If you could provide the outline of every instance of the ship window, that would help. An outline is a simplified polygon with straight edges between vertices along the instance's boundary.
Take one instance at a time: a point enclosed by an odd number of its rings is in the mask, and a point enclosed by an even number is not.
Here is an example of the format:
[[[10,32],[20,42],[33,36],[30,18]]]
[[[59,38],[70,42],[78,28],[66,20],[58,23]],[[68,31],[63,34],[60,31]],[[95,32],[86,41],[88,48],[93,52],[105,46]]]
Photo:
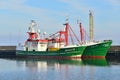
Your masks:
[[[26,47],[26,51],[28,51],[28,47]]]
[[[48,43],[43,43],[39,42],[39,44],[46,44]]]

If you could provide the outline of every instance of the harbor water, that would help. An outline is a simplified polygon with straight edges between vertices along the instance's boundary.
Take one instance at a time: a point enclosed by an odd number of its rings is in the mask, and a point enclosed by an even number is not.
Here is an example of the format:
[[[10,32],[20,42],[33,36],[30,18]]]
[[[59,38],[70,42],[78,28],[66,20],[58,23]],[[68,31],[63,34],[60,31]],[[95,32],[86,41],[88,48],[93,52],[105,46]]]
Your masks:
[[[0,58],[0,80],[120,80],[120,60],[118,59],[112,59],[106,60],[108,59],[87,59],[69,60],[63,60],[45,59],[20,59],[12,58],[14,59],[6,58]]]

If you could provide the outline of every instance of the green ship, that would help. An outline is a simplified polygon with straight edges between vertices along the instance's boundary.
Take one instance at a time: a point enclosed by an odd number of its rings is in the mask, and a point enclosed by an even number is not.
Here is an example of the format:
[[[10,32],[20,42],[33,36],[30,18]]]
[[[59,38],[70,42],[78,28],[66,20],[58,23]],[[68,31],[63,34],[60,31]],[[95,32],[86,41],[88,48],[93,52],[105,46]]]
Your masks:
[[[89,31],[90,32],[88,37],[89,37],[90,40],[87,42],[84,41],[84,32],[85,32],[83,28],[82,27],[81,22],[80,25],[80,31],[81,39],[82,43],[86,46],[86,48],[83,53],[82,58],[105,58],[106,54],[107,54],[108,50],[110,47],[112,43],[112,40],[108,40],[98,41],[93,40],[93,34],[94,36],[93,32],[94,34],[93,25],[93,16],[91,11],[90,10],[89,19],[89,28],[90,26]]]
[[[41,33],[40,30],[35,31],[34,27],[35,27],[36,24],[35,21],[32,20],[31,22],[31,26],[28,28],[28,32],[27,32],[29,36],[29,37],[26,41],[23,47],[23,50],[16,50],[16,56],[19,57],[28,57],[43,58],[55,58],[59,59],[64,58],[66,59],[81,58],[83,51],[85,50],[86,46],[79,44],[72,44],[70,45],[68,41],[69,41],[68,38],[69,40],[68,34],[69,36],[69,32],[72,28],[69,25],[67,21],[65,25],[64,23],[65,27],[66,25],[65,30],[58,31],[58,32],[52,35],[51,35],[47,38],[45,38],[45,36],[46,32],[43,33],[43,37],[41,37]],[[73,31],[74,30],[70,31],[73,32]],[[75,35],[74,32],[73,34]]]
[[[107,54],[108,50],[110,47],[112,43],[112,40],[105,40],[101,42],[96,42],[95,44],[95,42],[87,45],[87,46],[83,53],[82,57],[85,58],[105,58],[106,54]]]
[[[72,59],[81,58],[83,52],[85,48],[85,46],[78,46],[76,47],[62,48],[56,51],[29,51],[17,50],[16,53],[17,57],[25,57],[28,58],[26,57],[30,58],[28,57],[41,58],[50,58],[63,59]]]

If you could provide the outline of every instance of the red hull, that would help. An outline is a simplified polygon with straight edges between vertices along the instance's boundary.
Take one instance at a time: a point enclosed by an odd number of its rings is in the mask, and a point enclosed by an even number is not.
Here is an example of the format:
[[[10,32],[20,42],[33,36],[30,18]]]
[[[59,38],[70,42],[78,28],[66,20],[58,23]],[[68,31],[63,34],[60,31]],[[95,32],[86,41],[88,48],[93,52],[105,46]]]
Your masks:
[[[66,56],[37,56],[33,55],[35,56],[29,55],[31,56],[26,55],[28,56],[24,55],[25,56],[22,55],[16,56],[19,58],[38,58],[51,59],[81,59],[81,57],[79,56],[75,56],[71,57],[73,56],[70,57]]]
[[[106,57],[104,56],[82,56],[82,58],[93,58],[104,59]]]

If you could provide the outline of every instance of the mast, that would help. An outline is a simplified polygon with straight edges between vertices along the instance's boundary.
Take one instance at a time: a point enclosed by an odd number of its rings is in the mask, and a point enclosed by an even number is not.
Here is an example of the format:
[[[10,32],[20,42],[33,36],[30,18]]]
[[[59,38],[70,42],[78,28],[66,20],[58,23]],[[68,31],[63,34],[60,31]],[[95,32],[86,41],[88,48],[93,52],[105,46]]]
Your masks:
[[[29,40],[33,40],[36,39],[36,33],[34,28],[36,24],[37,23],[33,20],[32,19],[29,27],[28,29],[29,39]]]
[[[94,31],[93,28],[94,30],[93,23],[93,16],[91,11],[90,10],[89,17],[89,26],[90,38],[91,43],[93,40],[94,35]]]
[[[68,45],[68,36],[69,24],[67,21],[64,25],[66,25],[64,34],[65,38],[66,46]]]
[[[60,37],[61,40],[62,33],[64,35],[65,39],[66,46],[65,44],[66,47],[68,44],[68,36],[69,26],[68,19],[66,19],[66,23],[62,25],[65,25],[66,26],[64,31],[59,31]]]
[[[82,27],[82,23],[80,23],[80,31],[81,41],[83,44],[84,40],[84,32]]]

